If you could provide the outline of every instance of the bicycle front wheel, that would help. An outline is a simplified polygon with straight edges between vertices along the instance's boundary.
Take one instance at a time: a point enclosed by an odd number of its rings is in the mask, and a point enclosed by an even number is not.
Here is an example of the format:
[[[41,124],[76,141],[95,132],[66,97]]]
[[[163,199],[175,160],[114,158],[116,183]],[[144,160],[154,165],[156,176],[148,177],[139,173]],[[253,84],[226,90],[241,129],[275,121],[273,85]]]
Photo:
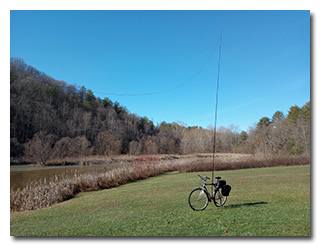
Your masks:
[[[213,198],[214,203],[217,207],[221,207],[226,203],[227,197],[228,196],[223,196],[221,192],[221,189],[219,189],[215,191]]]
[[[195,188],[190,194],[188,200],[190,206],[193,210],[197,211],[201,211],[203,210],[207,207],[209,199],[205,191],[201,188]]]

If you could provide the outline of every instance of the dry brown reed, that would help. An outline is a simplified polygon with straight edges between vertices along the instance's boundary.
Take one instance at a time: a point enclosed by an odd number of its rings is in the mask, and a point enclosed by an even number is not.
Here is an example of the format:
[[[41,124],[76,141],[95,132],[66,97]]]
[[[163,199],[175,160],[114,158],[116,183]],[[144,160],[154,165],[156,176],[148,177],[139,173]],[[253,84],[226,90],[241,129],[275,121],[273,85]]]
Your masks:
[[[310,157],[306,156],[284,156],[262,157],[258,157],[247,155],[242,156],[228,157],[219,158],[215,158],[214,163],[214,170],[220,171],[221,170],[231,170],[253,168],[268,167],[281,166],[302,165],[310,163]],[[188,172],[211,171],[213,168],[213,163],[212,158],[207,158],[205,159],[201,159],[196,162],[188,163],[184,165],[179,166],[178,169],[181,172]]]
[[[72,198],[77,194],[82,192],[93,191],[110,188],[161,174],[166,172],[178,170],[182,172],[212,171],[212,158],[208,157],[205,158],[191,158],[167,160],[161,160],[153,158],[143,158],[135,161],[134,163],[120,166],[111,170],[105,170],[101,172],[94,171],[82,174],[75,172],[73,176],[68,175],[56,175],[49,180],[44,180],[37,182],[31,182],[25,188],[15,190],[11,189],[10,196],[10,210],[15,211],[32,210],[47,207],[57,203],[65,201]],[[270,158],[259,158],[251,156],[247,156],[235,157],[232,156],[228,157],[215,158],[215,170],[229,170],[249,168],[297,165],[307,164],[310,163],[310,157],[304,157],[282,156]]]

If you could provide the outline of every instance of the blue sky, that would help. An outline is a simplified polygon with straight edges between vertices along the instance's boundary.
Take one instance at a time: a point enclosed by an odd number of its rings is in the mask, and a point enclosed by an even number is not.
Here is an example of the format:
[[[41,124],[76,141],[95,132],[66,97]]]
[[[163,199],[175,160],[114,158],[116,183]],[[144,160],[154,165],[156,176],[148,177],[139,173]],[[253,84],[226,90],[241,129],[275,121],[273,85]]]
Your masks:
[[[205,128],[214,122],[215,97],[218,67],[218,43],[221,26],[223,30],[218,115],[217,125],[227,127],[232,124],[239,126],[241,130],[246,130],[264,116],[271,117],[278,109],[286,114],[290,107],[294,105],[303,106],[310,98],[310,11],[305,11],[10,11],[10,56],[23,58],[26,63],[54,78],[91,89],[100,98],[108,97],[113,101],[118,101],[132,113],[152,119],[155,123],[181,121],[190,126],[201,126]]]

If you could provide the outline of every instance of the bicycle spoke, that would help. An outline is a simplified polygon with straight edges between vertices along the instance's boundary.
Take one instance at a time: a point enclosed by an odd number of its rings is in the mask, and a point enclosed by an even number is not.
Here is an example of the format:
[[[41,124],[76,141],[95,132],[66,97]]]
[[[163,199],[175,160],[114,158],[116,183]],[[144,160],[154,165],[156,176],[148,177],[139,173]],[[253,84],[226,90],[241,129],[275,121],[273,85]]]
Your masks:
[[[223,196],[220,191],[221,190],[217,190],[214,195],[214,202],[217,207],[221,207],[225,204],[227,197]]]
[[[189,196],[189,204],[192,209],[198,211],[205,209],[208,203],[208,198],[205,192],[200,188],[199,188],[192,191]]]

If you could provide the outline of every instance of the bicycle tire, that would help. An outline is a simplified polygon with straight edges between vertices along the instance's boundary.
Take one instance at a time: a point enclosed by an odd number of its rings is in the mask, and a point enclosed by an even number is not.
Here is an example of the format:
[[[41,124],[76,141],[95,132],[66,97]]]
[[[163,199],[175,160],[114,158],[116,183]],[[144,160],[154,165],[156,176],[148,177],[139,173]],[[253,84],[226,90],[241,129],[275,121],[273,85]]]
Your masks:
[[[188,201],[191,208],[195,211],[201,211],[205,209],[208,205],[209,199],[207,194],[204,189],[200,188],[197,188],[192,191],[191,192],[189,195]]]
[[[221,192],[221,189],[216,189],[218,190],[215,190],[213,197],[213,201],[215,205],[215,206],[220,207],[221,207],[225,204],[227,200],[227,196],[223,196]]]

